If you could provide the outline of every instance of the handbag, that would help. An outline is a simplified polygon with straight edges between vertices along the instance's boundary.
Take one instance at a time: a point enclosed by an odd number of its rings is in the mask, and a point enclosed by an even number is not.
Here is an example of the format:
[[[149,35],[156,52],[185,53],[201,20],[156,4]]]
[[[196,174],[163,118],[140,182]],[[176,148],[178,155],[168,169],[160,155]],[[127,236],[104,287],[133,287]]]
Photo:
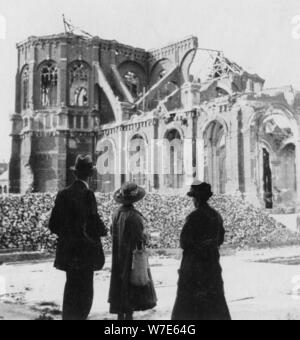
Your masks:
[[[149,267],[148,254],[145,248],[141,250],[136,249],[133,253],[132,266],[130,281],[133,286],[139,287],[143,287],[148,285],[150,281],[149,272],[148,273]]]

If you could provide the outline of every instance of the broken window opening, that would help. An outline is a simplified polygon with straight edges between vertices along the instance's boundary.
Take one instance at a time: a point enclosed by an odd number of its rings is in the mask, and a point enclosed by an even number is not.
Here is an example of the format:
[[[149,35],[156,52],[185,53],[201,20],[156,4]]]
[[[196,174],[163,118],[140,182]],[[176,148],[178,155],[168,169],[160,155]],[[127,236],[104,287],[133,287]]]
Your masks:
[[[89,82],[89,68],[87,64],[83,62],[79,61],[74,63],[71,67],[69,76],[70,82],[70,105],[72,106],[85,107],[89,106],[89,98],[88,94]]]
[[[46,64],[41,68],[41,104],[43,108],[52,107],[57,105],[57,94],[58,76],[58,72],[57,68],[54,63],[50,62]]]
[[[124,78],[126,85],[134,98],[137,98],[140,94],[140,81],[139,77],[133,72],[129,71],[124,75]]]
[[[272,209],[273,207],[273,190],[272,177],[272,173],[270,161],[270,154],[267,149],[263,148],[263,181],[264,197],[265,205],[266,209]]]
[[[88,106],[88,97],[87,95],[88,93],[86,88],[79,88],[81,89],[77,89],[75,93],[75,100],[76,106],[80,106],[80,107],[84,106]]]
[[[29,68],[27,67],[23,70],[22,77],[22,109],[25,110],[29,108]]]

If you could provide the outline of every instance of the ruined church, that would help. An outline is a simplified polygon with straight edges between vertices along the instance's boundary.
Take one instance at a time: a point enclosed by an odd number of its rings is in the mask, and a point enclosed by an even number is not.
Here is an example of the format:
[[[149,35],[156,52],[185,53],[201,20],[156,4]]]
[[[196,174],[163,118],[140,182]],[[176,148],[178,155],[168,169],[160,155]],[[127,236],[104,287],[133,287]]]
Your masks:
[[[95,37],[88,37],[67,33],[56,35],[30,38],[17,45],[18,61],[16,80],[16,98],[15,111],[12,117],[12,149],[10,165],[10,193],[40,192],[56,192],[72,182],[74,178],[70,169],[79,153],[89,153],[93,155],[97,170],[91,182],[92,189],[101,192],[112,192],[125,181],[134,181],[151,192],[184,194],[194,178],[210,182],[216,194],[241,195],[254,204],[263,208],[294,211],[300,207],[300,94],[290,86],[273,89],[264,89],[265,80],[258,75],[250,73],[226,57],[222,51],[210,50],[200,47],[197,38],[191,37],[150,51]]]

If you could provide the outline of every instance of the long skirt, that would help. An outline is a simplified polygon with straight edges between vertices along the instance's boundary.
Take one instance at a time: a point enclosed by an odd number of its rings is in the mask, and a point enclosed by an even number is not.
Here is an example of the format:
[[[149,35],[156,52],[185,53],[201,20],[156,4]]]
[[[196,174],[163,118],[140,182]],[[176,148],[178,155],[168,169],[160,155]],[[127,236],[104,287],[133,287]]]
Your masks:
[[[219,257],[217,252],[211,252],[213,253],[203,255],[199,254],[189,254],[183,258],[181,269],[179,273],[178,291],[176,300],[172,315],[172,320],[231,320],[231,318],[227,303],[225,298],[224,287],[222,276],[222,269],[219,263]]]
[[[152,309],[156,306],[157,302],[157,298],[153,281],[150,269],[148,271],[150,281],[147,286],[141,287],[132,286],[129,275],[125,280],[120,277],[117,273],[113,273],[111,281],[111,285],[109,297],[110,309],[110,314],[132,313],[138,311],[144,311]]]

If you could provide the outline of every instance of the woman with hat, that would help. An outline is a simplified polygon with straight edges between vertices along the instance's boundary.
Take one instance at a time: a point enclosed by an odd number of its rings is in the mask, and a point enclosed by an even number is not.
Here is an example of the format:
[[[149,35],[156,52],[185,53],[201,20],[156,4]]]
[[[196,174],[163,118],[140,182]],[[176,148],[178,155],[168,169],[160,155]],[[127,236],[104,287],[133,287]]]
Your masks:
[[[147,284],[142,286],[133,285],[131,277],[133,265],[133,258],[135,250],[143,250],[147,242],[147,237],[145,231],[145,219],[141,213],[135,209],[134,204],[143,199],[146,194],[145,190],[134,183],[126,183],[114,194],[114,198],[117,203],[121,205],[113,217],[112,230],[113,247],[112,262],[112,269],[111,282],[109,296],[110,310],[111,314],[117,314],[119,320],[132,320],[134,311],[143,311],[155,308],[157,300],[153,282],[149,268],[145,268],[149,279]]]
[[[220,259],[219,248],[224,242],[225,231],[223,225],[223,220],[219,213],[209,206],[208,201],[213,195],[210,184],[195,181],[192,186],[188,196],[192,198],[196,209],[188,216],[182,231],[180,243],[183,250],[183,257],[179,275],[178,290],[177,297],[172,317],[173,320],[231,320],[230,313],[226,301],[224,291],[224,286],[222,276],[222,269],[220,265]]]

